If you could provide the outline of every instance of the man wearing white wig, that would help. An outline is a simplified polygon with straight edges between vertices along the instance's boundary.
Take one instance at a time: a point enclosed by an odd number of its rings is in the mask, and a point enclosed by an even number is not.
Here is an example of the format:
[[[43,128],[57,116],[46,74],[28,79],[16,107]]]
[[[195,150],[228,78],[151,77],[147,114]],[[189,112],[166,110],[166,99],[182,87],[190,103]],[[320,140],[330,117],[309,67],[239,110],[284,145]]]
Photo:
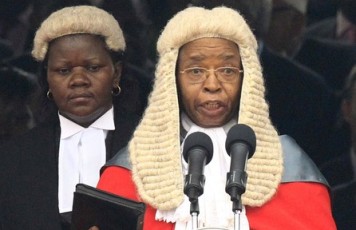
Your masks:
[[[204,192],[199,198],[200,211],[198,221],[199,228],[234,229],[234,214],[231,209],[232,203],[229,196],[225,191],[226,176],[230,166],[230,158],[225,149],[225,142],[228,130],[235,124],[245,124],[252,128],[256,136],[256,152],[248,161],[246,170],[248,175],[246,191],[242,196],[241,229],[335,229],[330,206],[330,200],[327,183],[315,166],[293,139],[287,136],[278,136],[277,130],[271,124],[261,68],[256,51],[257,47],[256,40],[244,19],[237,11],[224,7],[218,7],[211,10],[197,7],[192,7],[179,12],[168,22],[157,43],[159,59],[155,75],[155,81],[146,111],[127,148],[120,151],[112,161],[104,167],[98,187],[132,199],[144,201],[147,205],[144,221],[144,229],[192,229],[189,200],[184,194],[184,177],[189,169],[181,154],[185,139],[189,134],[199,131],[208,135],[213,143],[213,156],[211,161],[205,168],[204,174],[206,178]]]

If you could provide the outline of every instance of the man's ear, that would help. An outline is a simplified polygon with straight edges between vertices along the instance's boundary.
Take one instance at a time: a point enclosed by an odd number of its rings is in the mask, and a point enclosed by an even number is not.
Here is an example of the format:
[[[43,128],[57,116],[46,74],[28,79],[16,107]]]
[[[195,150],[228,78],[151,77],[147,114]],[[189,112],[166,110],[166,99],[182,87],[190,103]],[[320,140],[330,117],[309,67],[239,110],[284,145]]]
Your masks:
[[[341,109],[343,118],[346,122],[350,124],[351,123],[352,115],[352,104],[350,100],[343,99],[341,103]]]

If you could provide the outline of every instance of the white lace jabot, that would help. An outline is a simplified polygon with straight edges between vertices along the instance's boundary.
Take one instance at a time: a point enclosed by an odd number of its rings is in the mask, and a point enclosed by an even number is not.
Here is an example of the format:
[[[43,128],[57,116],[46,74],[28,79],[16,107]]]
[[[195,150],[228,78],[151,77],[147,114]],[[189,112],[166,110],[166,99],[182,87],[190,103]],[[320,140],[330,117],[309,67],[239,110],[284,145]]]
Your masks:
[[[212,140],[214,148],[213,157],[210,163],[205,166],[204,173],[206,179],[204,188],[204,192],[199,198],[199,206],[200,212],[198,218],[198,222],[199,228],[210,227],[229,229],[234,229],[234,214],[232,211],[232,203],[230,200],[230,196],[225,192],[226,176],[230,168],[230,158],[225,149],[226,132],[237,122],[232,121],[223,127],[215,128],[203,128],[196,125],[184,114],[182,114],[181,119],[183,128],[188,131],[187,136],[192,133],[198,131],[206,133]],[[176,210],[164,211],[157,210],[156,219],[168,222],[175,222],[175,230],[190,230],[192,226],[190,211],[190,203],[188,198],[186,195],[183,202]],[[241,230],[249,230],[249,226],[244,207],[241,216]],[[182,157],[183,174],[187,175],[188,166]],[[180,145],[183,146],[184,142]]]

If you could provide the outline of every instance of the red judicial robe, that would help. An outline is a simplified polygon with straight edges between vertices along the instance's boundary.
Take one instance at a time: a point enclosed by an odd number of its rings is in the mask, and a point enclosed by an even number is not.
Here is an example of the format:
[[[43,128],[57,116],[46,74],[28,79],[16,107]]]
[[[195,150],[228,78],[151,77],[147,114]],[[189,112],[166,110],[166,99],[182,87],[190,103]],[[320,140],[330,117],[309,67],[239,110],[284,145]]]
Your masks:
[[[332,216],[331,207],[331,203],[328,186],[320,172],[314,164],[291,138],[283,135],[281,139],[283,149],[284,171],[282,181],[273,197],[261,207],[252,207],[246,206],[246,213],[251,230],[336,230],[336,226]],[[114,164],[110,164],[103,168],[100,180],[97,187],[103,190],[135,200],[140,201],[135,185],[132,180],[131,171],[125,166],[121,167],[123,159],[128,158],[128,153],[124,151],[124,155]],[[155,220],[155,216],[156,210],[147,204],[144,220],[144,230],[174,230],[174,223],[168,223]]]
[[[335,230],[336,228],[331,215],[330,206],[330,199],[328,190],[323,184],[306,182],[291,182],[289,183],[281,183],[275,196],[268,202],[261,207],[246,207],[246,212],[251,230],[274,230],[278,229],[289,230]],[[138,201],[140,200],[137,193],[136,188],[131,178],[131,173],[128,169],[116,166],[110,166],[104,170],[97,188]],[[144,221],[144,230],[174,230],[174,224],[157,221],[155,219],[155,209],[147,205]],[[120,180],[114,180],[111,178],[120,178]]]

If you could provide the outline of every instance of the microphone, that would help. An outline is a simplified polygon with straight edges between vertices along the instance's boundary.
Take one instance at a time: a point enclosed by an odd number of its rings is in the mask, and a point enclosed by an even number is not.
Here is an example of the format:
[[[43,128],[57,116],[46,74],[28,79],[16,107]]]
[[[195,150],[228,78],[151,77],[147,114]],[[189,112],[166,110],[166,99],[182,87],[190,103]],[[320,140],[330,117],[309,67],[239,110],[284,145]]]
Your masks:
[[[247,159],[251,157],[254,154],[256,146],[256,137],[254,131],[248,126],[244,124],[237,124],[230,129],[227,135],[225,146],[227,153],[231,156],[230,172],[227,173],[226,191],[230,196],[232,201],[234,202],[233,211],[236,211],[236,209],[242,210],[240,199],[242,194],[244,193],[246,189],[247,173],[245,172],[246,168]],[[240,202],[236,207],[236,202]]]
[[[197,202],[199,196],[203,194],[203,189],[205,182],[204,169],[205,165],[211,161],[213,154],[213,144],[210,138],[207,134],[200,132],[196,132],[189,135],[185,140],[183,151],[183,155],[184,159],[188,164],[188,173],[185,178],[184,192],[188,197],[191,202]]]

